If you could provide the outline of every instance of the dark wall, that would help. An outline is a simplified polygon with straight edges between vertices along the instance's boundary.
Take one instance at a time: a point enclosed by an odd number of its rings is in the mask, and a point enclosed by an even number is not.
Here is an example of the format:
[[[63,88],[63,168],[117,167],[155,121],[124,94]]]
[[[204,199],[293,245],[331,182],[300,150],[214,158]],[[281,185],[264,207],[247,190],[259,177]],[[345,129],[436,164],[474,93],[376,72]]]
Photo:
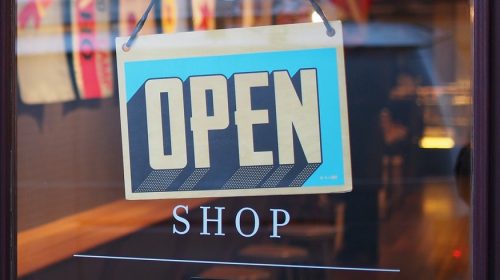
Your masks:
[[[18,219],[20,231],[115,200],[123,198],[124,194],[121,147],[121,140],[118,105],[116,100],[108,99],[96,101],[79,101],[74,103],[28,106],[18,102],[18,171]]]

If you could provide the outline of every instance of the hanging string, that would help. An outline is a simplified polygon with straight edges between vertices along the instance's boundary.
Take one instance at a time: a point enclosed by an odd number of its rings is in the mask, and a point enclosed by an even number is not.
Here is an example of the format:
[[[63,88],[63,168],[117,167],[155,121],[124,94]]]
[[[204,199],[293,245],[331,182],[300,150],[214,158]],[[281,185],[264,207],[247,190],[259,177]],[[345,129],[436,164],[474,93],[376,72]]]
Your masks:
[[[335,35],[335,31],[326,17],[322,9],[318,3],[317,4],[316,0],[309,0],[310,3],[318,15],[320,16],[327,31],[326,33],[329,37],[333,37]]]
[[[122,47],[125,52],[129,51],[137,37],[147,19],[149,14],[153,7],[157,2],[159,0],[151,0],[146,10],[139,21],[137,23],[131,35],[127,41]],[[322,9],[318,3],[314,0],[309,0],[309,1],[313,8],[318,14],[321,18],[324,24],[327,31],[326,33],[329,37],[333,37],[335,35],[335,31],[326,17]]]
[[[143,27],[144,24],[147,19],[150,12],[158,0],[151,0],[146,10],[139,21],[137,23],[131,35],[127,41],[122,47],[122,48],[125,52],[129,51],[136,38]]]

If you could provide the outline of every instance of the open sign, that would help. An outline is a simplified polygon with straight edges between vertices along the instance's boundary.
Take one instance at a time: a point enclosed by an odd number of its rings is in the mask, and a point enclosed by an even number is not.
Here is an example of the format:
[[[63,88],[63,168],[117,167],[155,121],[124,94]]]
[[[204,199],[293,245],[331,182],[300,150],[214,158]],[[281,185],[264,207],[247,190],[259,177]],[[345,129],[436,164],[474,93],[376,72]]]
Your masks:
[[[340,192],[350,191],[351,187],[350,161],[341,26],[335,23],[337,34],[333,37],[326,36],[322,25],[308,24],[184,33],[173,35],[156,35],[140,37],[130,52],[125,52],[117,48],[125,182],[127,199],[144,199],[184,197],[231,196]],[[117,38],[118,47],[128,38]]]
[[[271,133],[265,136],[267,141],[275,140],[271,146],[277,147],[279,164],[295,164],[294,133],[308,163],[321,163],[320,131],[319,126],[316,73],[316,69],[301,69],[298,73],[301,86],[300,96],[297,92],[287,71],[276,71],[270,75],[266,72],[234,74],[230,82],[234,86],[228,87],[228,80],[222,75],[197,76],[188,78],[185,84],[178,78],[168,78],[148,80],[145,84],[145,92],[148,140],[149,160],[151,167],[156,170],[185,168],[188,164],[188,137],[191,144],[195,168],[209,168],[215,164],[210,158],[210,134],[220,130],[233,129],[237,134],[229,133],[221,142],[230,144],[234,141],[238,148],[238,166],[271,166],[275,163],[273,157],[274,150],[255,151],[254,126],[270,124],[269,109],[254,109],[252,105],[252,89],[263,88],[259,94],[273,95],[266,104],[275,106],[273,119],[276,127],[276,137]],[[166,101],[162,103],[162,94],[167,95]],[[272,76],[272,89],[268,76]],[[165,133],[163,127],[168,127],[169,131]],[[189,104],[185,104],[187,99],[191,99]],[[183,91],[186,87],[189,95]],[[170,137],[163,137],[166,133]],[[167,153],[164,147],[169,148]],[[186,134],[186,129],[191,132]],[[164,121],[170,122],[164,125]]]

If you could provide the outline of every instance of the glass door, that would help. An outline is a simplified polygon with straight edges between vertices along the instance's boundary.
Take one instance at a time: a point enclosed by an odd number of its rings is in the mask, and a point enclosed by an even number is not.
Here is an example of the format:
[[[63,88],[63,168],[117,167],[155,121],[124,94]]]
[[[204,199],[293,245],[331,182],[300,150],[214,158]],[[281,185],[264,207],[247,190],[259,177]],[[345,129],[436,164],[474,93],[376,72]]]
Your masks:
[[[345,82],[345,104],[342,108],[349,133],[342,140],[340,152],[351,155],[344,166],[352,177],[352,189],[338,193],[318,193],[254,196],[253,189],[262,189],[269,183],[303,185],[299,172],[290,180],[295,167],[262,168],[233,183],[247,190],[243,196],[201,195],[170,199],[126,200],[128,166],[144,160],[124,153],[131,143],[124,141],[124,97],[119,90],[122,61],[116,55],[115,38],[129,36],[150,3],[136,0],[17,0],[17,69],[16,116],[17,133],[17,275],[24,279],[249,279],[471,279],[471,225],[472,49],[472,25],[469,2],[461,0],[441,1],[411,0],[329,0],[317,1],[328,20],[340,21],[342,26],[341,55],[344,75],[328,76],[325,80],[338,79]],[[257,59],[236,60],[234,53],[250,47],[246,36],[231,41],[223,34],[252,34],[255,44],[262,42],[273,48],[284,44],[279,35],[314,22],[323,23],[320,14],[308,0],[209,0],[173,1],[156,1],[130,52],[136,47],[156,47],[140,43],[155,34],[178,44],[169,47],[182,54],[169,72],[179,76],[178,91],[193,93],[192,77],[222,75],[229,93],[234,86],[237,74],[250,72],[250,65],[260,65],[269,82],[250,92],[250,96],[277,91],[278,70],[288,69],[289,87],[303,108],[307,95],[297,67],[293,72],[288,64],[300,57],[299,51],[281,54],[280,64],[272,66],[262,50],[253,53]],[[207,97],[202,106],[206,117],[218,117],[217,89],[207,87],[207,83],[199,83]],[[267,135],[262,122],[251,127],[255,131],[253,152],[265,152],[274,132]],[[183,186],[192,185],[192,190],[204,190],[201,184],[208,173],[200,169],[182,178]],[[251,96],[249,111],[258,112],[280,103],[277,98],[268,101]],[[161,173],[158,178],[144,176],[144,180],[161,180],[152,188],[165,188],[165,182],[180,180],[183,175]],[[224,140],[215,140],[207,147],[225,157],[233,147]],[[227,73],[204,71],[202,57],[213,59],[218,68],[231,69]],[[292,150],[308,155],[300,147],[307,141],[296,127],[291,137],[296,143]],[[213,55],[216,45],[229,48],[234,47],[231,59]],[[335,61],[321,52],[317,62],[329,68]],[[175,111],[168,101],[158,98],[161,110]],[[166,75],[139,79],[139,88],[146,88],[148,82]],[[134,78],[153,71],[149,66],[137,69]],[[160,138],[170,143],[178,134],[166,132]],[[202,43],[207,36],[213,44],[196,49],[191,46]],[[333,106],[320,96],[317,108]],[[174,155],[171,147],[166,143],[162,156]],[[305,37],[296,44],[320,44]],[[311,51],[304,60],[306,65],[315,59]],[[186,113],[185,122],[195,117],[196,111]],[[321,127],[321,138],[334,131]],[[167,128],[171,130],[179,115],[174,115]],[[196,102],[186,98],[184,105],[197,106]],[[336,173],[319,176],[330,181]],[[228,122],[235,122],[236,117],[228,117]],[[195,133],[188,129],[188,138]]]

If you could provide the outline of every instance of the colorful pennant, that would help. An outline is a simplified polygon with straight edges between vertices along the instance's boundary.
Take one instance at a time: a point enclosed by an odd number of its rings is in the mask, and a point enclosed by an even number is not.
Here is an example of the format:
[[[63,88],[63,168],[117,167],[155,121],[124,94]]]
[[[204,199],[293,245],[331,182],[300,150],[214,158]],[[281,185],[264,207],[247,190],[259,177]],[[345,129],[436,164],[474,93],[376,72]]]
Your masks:
[[[193,29],[196,30],[208,30],[215,29],[215,4],[216,4],[215,0],[192,0],[192,7]]]

